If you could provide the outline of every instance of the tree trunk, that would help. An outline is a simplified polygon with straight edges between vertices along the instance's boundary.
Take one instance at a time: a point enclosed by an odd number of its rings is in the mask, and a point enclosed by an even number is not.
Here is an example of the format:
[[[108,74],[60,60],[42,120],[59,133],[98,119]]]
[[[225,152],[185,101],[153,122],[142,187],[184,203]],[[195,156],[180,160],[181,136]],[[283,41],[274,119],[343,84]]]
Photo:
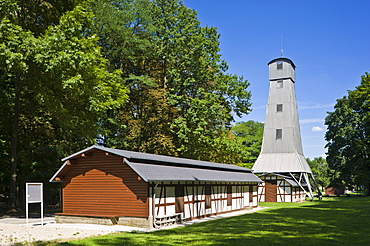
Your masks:
[[[15,89],[14,108],[13,131],[11,142],[11,173],[10,184],[9,205],[14,208],[15,208],[17,204],[16,203],[17,198],[16,191],[16,181],[17,173],[18,155],[17,151],[18,137],[19,120],[20,110],[19,103],[20,105],[20,73],[16,73],[15,84]]]

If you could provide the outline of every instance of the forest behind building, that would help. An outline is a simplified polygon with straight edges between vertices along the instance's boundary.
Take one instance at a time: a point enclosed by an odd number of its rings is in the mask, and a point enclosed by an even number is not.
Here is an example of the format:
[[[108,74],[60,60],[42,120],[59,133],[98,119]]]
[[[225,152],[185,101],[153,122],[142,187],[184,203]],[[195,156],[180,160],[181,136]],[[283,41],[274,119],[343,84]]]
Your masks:
[[[46,194],[57,188],[47,182],[61,165],[62,158],[94,144],[115,148],[217,162],[250,166],[257,157],[262,139],[262,124],[254,121],[239,123],[231,129],[236,118],[251,111],[251,94],[248,81],[237,75],[229,74],[227,62],[221,58],[219,44],[220,35],[215,27],[202,26],[195,11],[186,7],[181,1],[174,0],[72,1],[40,1],[2,0],[0,8],[0,195],[13,207],[22,202],[24,183],[31,181],[44,182]],[[58,195],[47,197],[49,203],[57,203]]]

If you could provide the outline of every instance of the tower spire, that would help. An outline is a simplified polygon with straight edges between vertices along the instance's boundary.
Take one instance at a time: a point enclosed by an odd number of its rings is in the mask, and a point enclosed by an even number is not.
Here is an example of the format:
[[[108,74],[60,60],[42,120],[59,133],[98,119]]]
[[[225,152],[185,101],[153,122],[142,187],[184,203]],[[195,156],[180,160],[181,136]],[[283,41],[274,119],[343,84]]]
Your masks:
[[[283,57],[283,50],[284,52],[283,47],[283,34],[281,34],[281,41],[280,39],[281,43],[280,41],[280,47],[281,57]]]

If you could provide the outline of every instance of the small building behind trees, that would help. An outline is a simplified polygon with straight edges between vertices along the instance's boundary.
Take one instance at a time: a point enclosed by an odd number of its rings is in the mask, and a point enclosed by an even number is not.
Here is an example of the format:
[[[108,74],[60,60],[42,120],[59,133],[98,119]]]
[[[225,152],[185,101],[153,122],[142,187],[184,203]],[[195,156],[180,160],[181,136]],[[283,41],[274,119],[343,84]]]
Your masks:
[[[56,215],[57,222],[119,224],[144,227],[149,228],[158,227],[189,220],[250,208],[257,207],[258,201],[257,186],[261,181],[251,170],[238,166],[158,155],[114,149],[98,146],[92,146],[63,159],[64,163],[51,179],[52,182],[62,182],[62,198],[63,212]]]
[[[325,191],[325,195],[334,195],[338,196],[343,195],[345,194],[345,190],[344,187],[340,186],[336,187],[329,186],[331,187],[326,187]]]

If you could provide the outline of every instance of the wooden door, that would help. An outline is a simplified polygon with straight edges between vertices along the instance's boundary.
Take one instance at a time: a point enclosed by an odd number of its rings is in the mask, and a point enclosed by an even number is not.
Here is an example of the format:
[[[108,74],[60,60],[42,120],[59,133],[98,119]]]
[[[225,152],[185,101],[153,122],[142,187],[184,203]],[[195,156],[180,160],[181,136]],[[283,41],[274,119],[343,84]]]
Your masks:
[[[275,180],[267,180],[269,181],[265,181],[265,193],[266,191],[265,198],[265,202],[277,202],[277,181]]]

